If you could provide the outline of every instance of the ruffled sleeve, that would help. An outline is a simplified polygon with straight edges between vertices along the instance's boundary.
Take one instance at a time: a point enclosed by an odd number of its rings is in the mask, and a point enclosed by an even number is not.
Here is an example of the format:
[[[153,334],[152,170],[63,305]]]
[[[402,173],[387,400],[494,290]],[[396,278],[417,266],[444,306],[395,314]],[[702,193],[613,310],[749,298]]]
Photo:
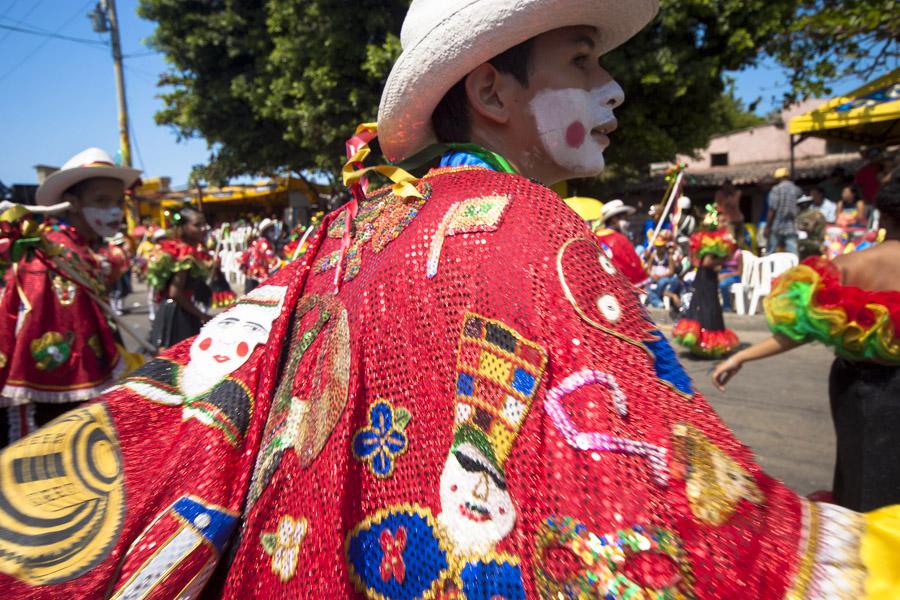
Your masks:
[[[164,289],[173,275],[181,271],[189,271],[189,277],[205,279],[210,275],[212,261],[208,254],[178,240],[164,240],[151,255],[147,268],[147,280],[151,288],[157,291]]]
[[[838,355],[854,360],[877,360],[900,364],[900,292],[871,292],[854,287],[841,285],[839,271],[833,263],[821,258],[811,258],[785,273],[774,282],[772,291],[765,301],[766,314],[770,329],[775,333],[784,335],[798,342],[815,340],[834,348]]]

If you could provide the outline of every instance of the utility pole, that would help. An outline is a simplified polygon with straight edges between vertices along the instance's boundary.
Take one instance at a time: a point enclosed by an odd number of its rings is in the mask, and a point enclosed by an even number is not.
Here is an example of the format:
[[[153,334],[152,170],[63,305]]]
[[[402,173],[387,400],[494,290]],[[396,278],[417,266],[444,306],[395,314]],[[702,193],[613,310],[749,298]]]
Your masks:
[[[121,161],[123,166],[132,167],[131,148],[129,133],[129,122],[126,97],[120,35],[115,0],[100,0],[94,9],[89,15],[93,23],[94,31],[100,33],[109,32],[110,34],[118,103],[118,122],[119,128]]]

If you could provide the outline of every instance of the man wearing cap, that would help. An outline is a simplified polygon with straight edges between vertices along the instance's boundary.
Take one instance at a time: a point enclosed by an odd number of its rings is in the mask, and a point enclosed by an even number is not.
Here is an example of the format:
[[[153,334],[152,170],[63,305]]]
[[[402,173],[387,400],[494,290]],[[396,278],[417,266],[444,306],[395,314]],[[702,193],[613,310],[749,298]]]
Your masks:
[[[350,141],[345,180],[358,183],[375,169],[395,184],[366,195],[354,186],[354,202],[325,219],[304,257],[273,275],[248,301],[281,313],[272,323],[230,311],[102,398],[46,429],[47,445],[16,444],[0,456],[0,590],[10,597],[33,595],[128,598],[198,597],[258,598],[764,598],[863,597],[870,586],[891,586],[892,570],[872,517],[805,500],[764,474],[695,390],[667,342],[646,317],[625,277],[609,261],[584,223],[545,184],[599,172],[622,92],[599,63],[600,56],[647,25],[658,9],[655,0],[614,3],[601,0],[413,0],[402,30],[403,53],[385,85],[378,126],[381,147],[391,161],[438,154],[442,165],[418,178],[394,165],[362,170],[375,127],[365,124]],[[52,478],[15,477],[16,465],[53,464]],[[58,483],[69,486],[51,504],[43,498]]]
[[[764,238],[767,242],[767,252],[770,254],[781,251],[797,254],[798,250],[798,235],[795,221],[798,213],[797,200],[803,195],[802,191],[790,178],[789,170],[783,167],[776,169],[774,176],[777,184],[770,190],[768,198],[768,210],[766,224],[764,230]]]
[[[640,285],[647,281],[648,277],[646,269],[628,237],[623,233],[628,224],[628,217],[634,213],[635,209],[624,204],[622,200],[616,199],[604,204],[602,211],[602,218],[603,226],[594,232],[605,255],[626,278],[634,285]]]
[[[92,285],[90,289],[73,281],[44,259],[25,257],[7,271],[5,291],[0,302],[0,401],[6,416],[1,438],[12,440],[25,435],[85,400],[95,397],[123,371],[124,364],[116,345],[117,338],[95,298],[105,298],[122,271],[106,255],[106,239],[117,234],[122,223],[124,191],[138,179],[139,170],[115,166],[108,154],[98,148],[91,148],[74,156],[58,171],[49,176],[37,190],[36,201],[43,211],[60,215],[59,219],[47,219],[42,227],[41,235],[77,260]]]

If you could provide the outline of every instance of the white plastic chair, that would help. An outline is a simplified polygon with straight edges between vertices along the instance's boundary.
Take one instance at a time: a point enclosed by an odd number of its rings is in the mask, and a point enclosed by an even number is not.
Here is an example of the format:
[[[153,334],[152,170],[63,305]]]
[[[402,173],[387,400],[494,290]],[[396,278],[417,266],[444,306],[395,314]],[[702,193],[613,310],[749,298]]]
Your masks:
[[[742,315],[746,314],[746,303],[748,296],[751,292],[753,279],[759,258],[751,252],[746,250],[742,250],[742,268],[741,281],[736,283],[732,284],[730,291],[734,297],[734,305],[737,314]]]
[[[764,297],[770,293],[772,281],[777,277],[789,269],[797,265],[799,261],[796,254],[783,252],[769,255],[758,260],[756,270],[756,277],[753,283],[753,288],[751,294],[751,302],[749,312],[750,315],[755,315],[759,304],[760,299]]]

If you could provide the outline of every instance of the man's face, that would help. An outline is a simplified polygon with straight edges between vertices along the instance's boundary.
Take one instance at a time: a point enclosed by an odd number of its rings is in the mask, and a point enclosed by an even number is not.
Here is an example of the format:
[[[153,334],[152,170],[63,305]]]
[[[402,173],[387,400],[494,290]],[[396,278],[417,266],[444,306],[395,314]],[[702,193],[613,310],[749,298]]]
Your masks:
[[[824,196],[823,198],[822,192],[817,189],[813,189],[811,193],[812,200],[814,205],[818,206],[822,205],[824,201]]]
[[[124,199],[124,184],[120,180],[108,178],[94,178],[82,182],[77,195],[69,193],[65,194],[64,199],[70,202],[74,208],[80,212],[91,229],[101,237],[110,237],[118,231],[122,224]]]
[[[517,513],[503,475],[494,468],[481,451],[471,444],[463,443],[451,450],[447,458],[440,480],[441,513],[439,518],[453,542],[458,553],[483,553],[489,551],[513,529]]]
[[[529,149],[524,160],[535,163],[523,165],[526,170],[544,174],[543,181],[548,184],[575,177],[593,176],[603,170],[605,163],[603,153],[609,143],[608,135],[617,125],[613,110],[623,102],[624,96],[621,88],[600,64],[598,51],[599,35],[592,27],[579,26],[557,29],[536,37],[532,46],[528,86],[519,88],[518,95],[511,107],[511,118],[520,147]]]

